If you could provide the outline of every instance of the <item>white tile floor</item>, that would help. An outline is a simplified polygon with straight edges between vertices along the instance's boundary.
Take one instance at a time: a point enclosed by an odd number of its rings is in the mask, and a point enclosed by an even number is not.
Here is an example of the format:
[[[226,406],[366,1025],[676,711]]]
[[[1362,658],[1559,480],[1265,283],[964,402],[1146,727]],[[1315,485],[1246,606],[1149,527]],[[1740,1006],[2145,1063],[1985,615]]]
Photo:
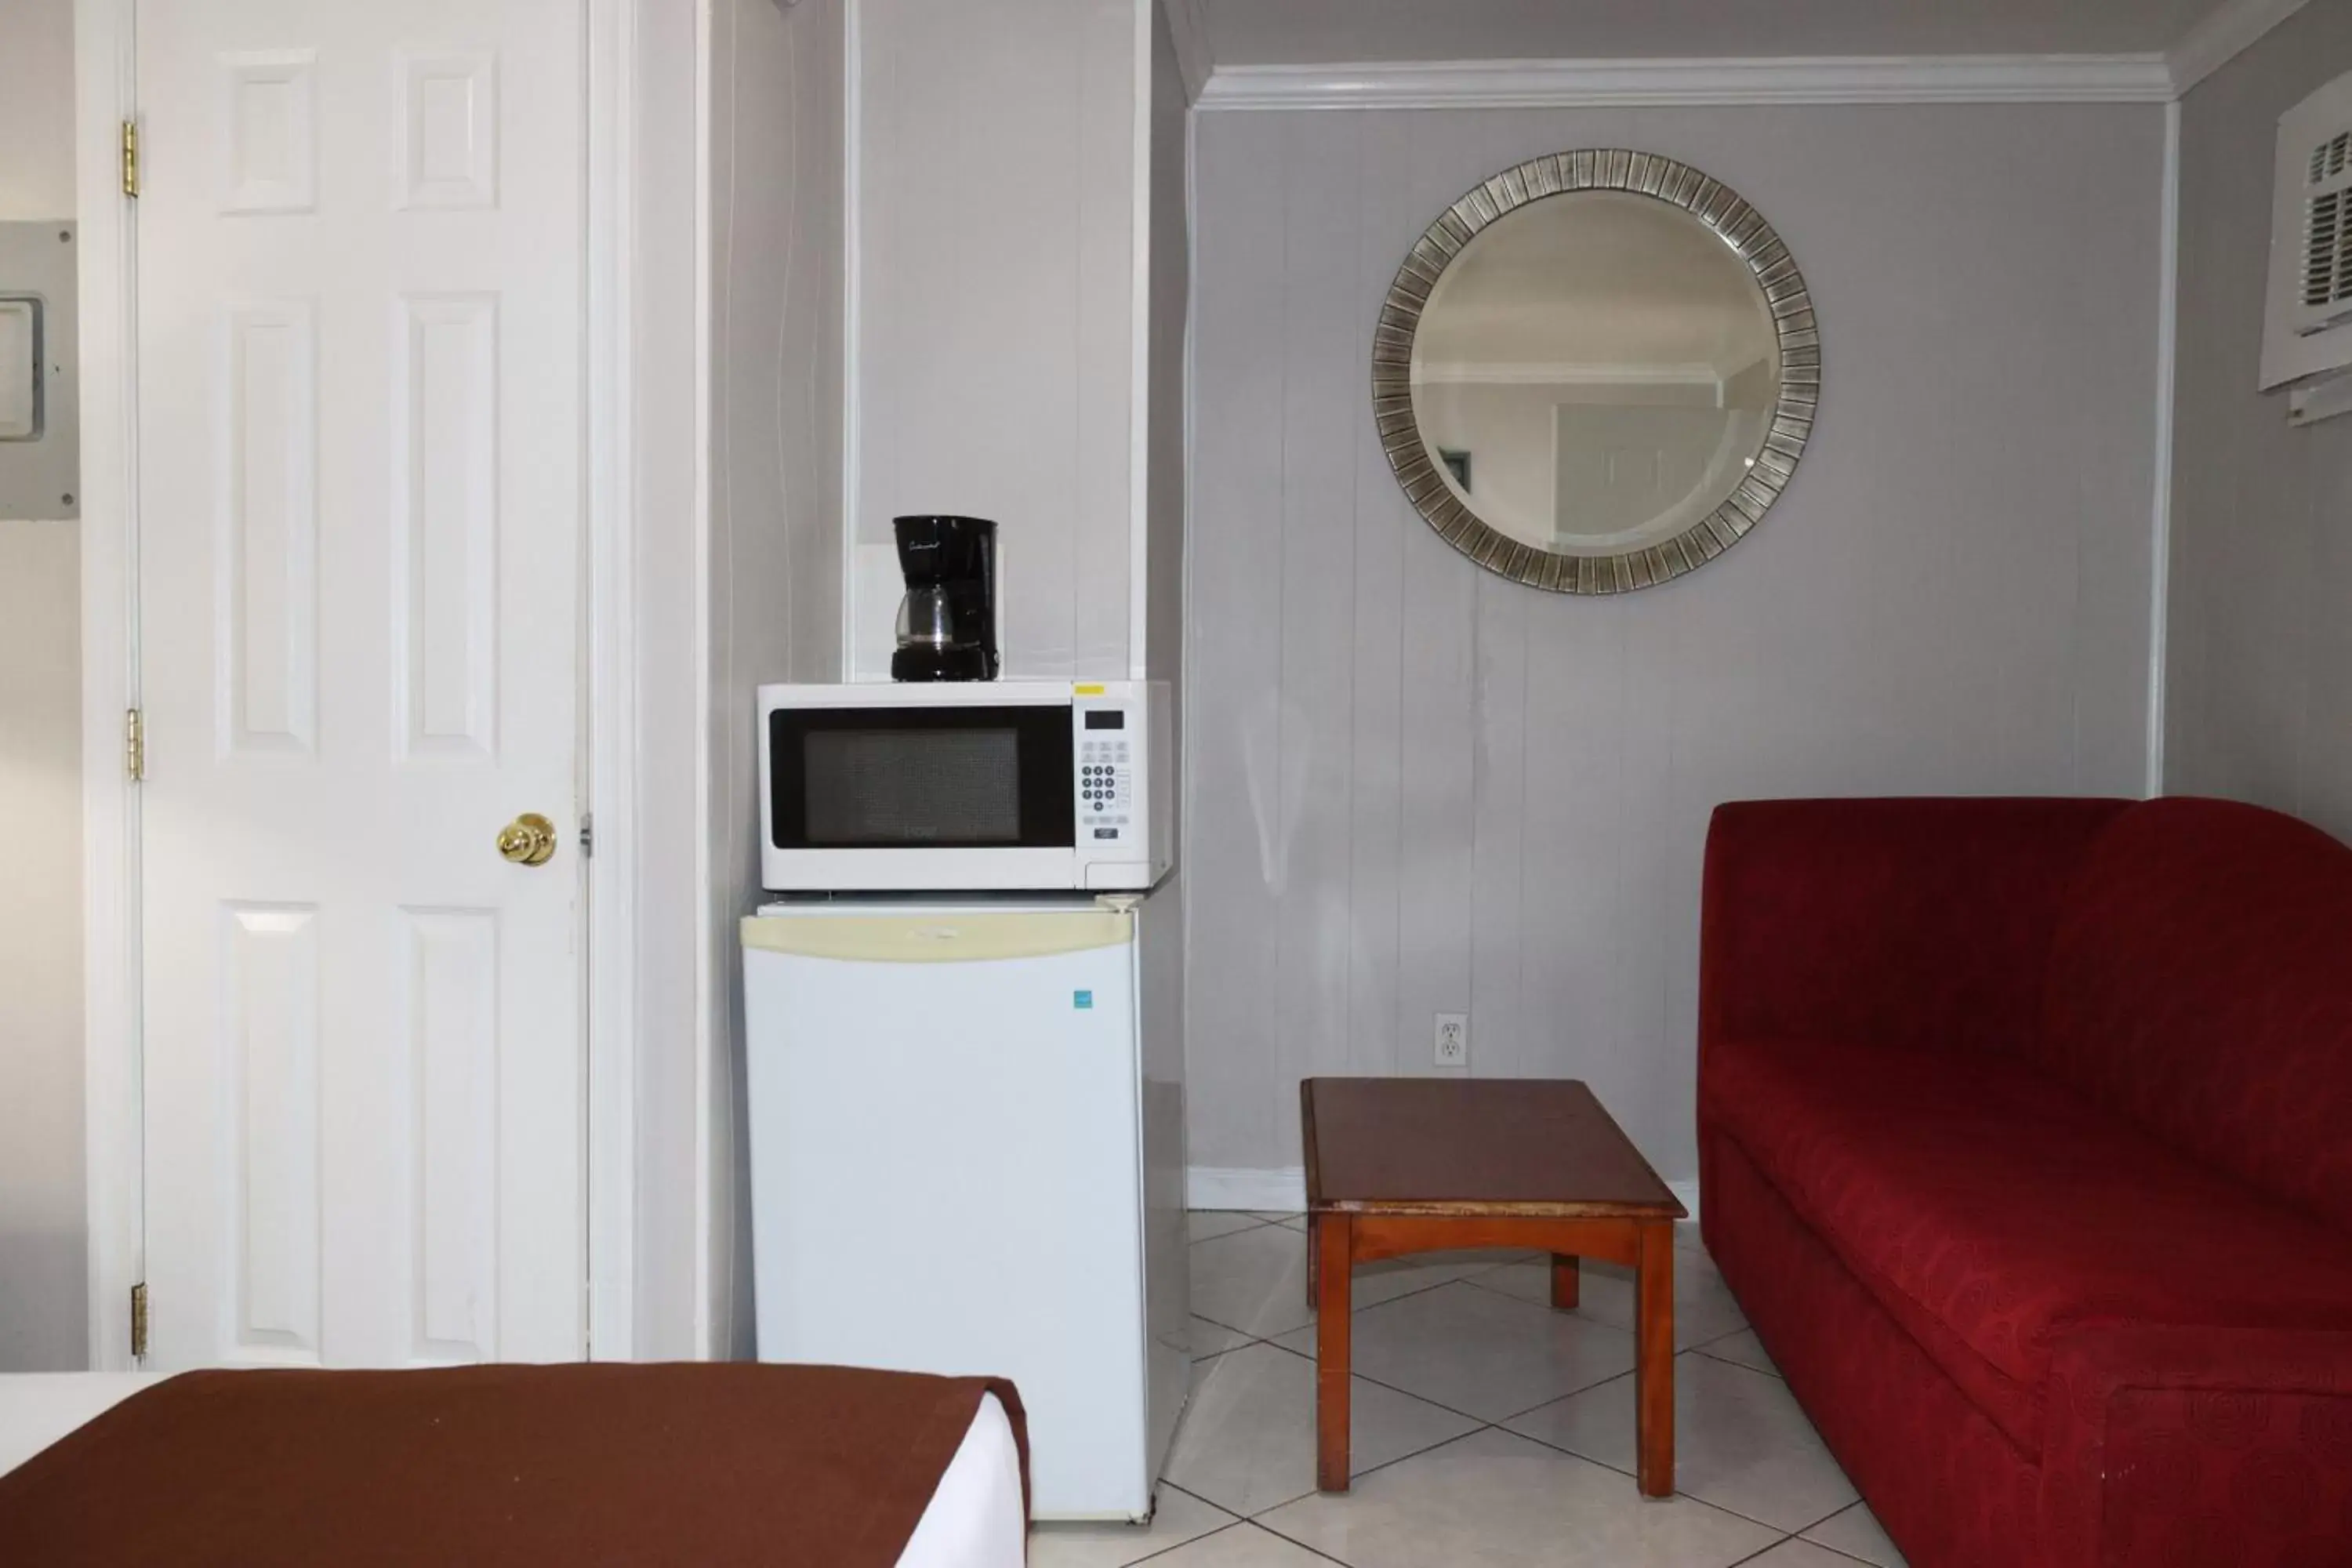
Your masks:
[[[1633,1481],[1633,1283],[1624,1269],[1587,1262],[1577,1312],[1552,1312],[1544,1265],[1510,1253],[1432,1255],[1360,1268],[1354,1280],[1352,1491],[1328,1498],[1313,1489],[1313,1314],[1304,1302],[1306,1238],[1297,1215],[1219,1213],[1192,1215],[1195,1368],[1192,1403],[1170,1458],[1150,1527],[1040,1525],[1032,1539],[1032,1568],[1312,1568],[1547,1563],[1565,1568],[1904,1568],[1903,1561],[1788,1392],[1695,1237],[1686,1236],[1677,1259],[1677,1497],[1643,1501]]]

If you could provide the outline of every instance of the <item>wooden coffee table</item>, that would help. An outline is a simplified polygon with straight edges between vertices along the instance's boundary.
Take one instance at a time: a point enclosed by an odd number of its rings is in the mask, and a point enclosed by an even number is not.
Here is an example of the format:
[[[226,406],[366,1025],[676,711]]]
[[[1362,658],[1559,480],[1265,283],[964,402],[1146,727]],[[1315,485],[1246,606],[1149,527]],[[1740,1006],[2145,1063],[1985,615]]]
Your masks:
[[[1639,1488],[1648,1497],[1667,1497],[1674,1489],[1673,1223],[1687,1213],[1581,1081],[1438,1079],[1313,1079],[1300,1085],[1310,1235],[1310,1289],[1318,1309],[1318,1483],[1326,1492],[1349,1489],[1351,1271],[1354,1264],[1432,1250],[1491,1247],[1539,1249],[1552,1254],[1551,1299],[1555,1309],[1577,1305],[1580,1256],[1628,1265],[1637,1275],[1636,1410]]]

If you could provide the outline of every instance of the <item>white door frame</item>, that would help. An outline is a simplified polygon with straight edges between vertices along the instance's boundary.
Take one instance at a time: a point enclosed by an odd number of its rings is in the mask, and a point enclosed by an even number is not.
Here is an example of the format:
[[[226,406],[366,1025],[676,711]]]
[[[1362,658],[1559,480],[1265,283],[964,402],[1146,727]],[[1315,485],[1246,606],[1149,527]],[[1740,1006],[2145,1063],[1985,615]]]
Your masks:
[[[81,375],[81,655],[84,846],[85,1090],[89,1363],[94,1370],[131,1369],[131,1289],[144,1272],[138,795],[122,765],[125,710],[138,705],[135,237],[120,188],[120,125],[136,115],[134,0],[75,0]],[[589,1353],[596,1359],[630,1359],[635,1342],[636,829],[635,808],[637,641],[632,315],[637,0],[580,0],[586,34],[587,82],[584,463],[586,600],[584,795],[594,814],[585,973]]]

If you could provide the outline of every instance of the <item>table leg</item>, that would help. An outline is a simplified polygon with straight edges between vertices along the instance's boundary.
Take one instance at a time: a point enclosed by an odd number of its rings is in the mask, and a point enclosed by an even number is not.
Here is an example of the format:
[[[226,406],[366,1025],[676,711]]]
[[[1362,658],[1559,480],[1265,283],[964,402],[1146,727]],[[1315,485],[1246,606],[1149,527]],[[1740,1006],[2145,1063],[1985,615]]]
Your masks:
[[[1313,1217],[1314,1266],[1318,1276],[1317,1387],[1318,1487],[1327,1492],[1346,1492],[1349,1488],[1351,1283],[1351,1219],[1345,1214],[1326,1214]]]
[[[1671,1224],[1649,1223],[1639,1226],[1637,1304],[1637,1463],[1640,1492],[1648,1497],[1667,1497],[1674,1492],[1674,1418],[1673,1237]]]
[[[1550,1301],[1553,1309],[1566,1310],[1579,1306],[1580,1282],[1579,1259],[1575,1255],[1553,1254],[1551,1261]]]

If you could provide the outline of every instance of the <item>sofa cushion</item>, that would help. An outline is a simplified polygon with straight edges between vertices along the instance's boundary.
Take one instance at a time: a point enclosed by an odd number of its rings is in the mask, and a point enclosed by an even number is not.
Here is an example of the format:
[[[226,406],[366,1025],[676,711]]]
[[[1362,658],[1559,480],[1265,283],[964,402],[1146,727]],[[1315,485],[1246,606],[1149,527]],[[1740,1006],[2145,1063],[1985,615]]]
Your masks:
[[[2028,1453],[2039,1452],[2041,1394],[2053,1342],[2074,1328],[2114,1323],[2352,1329],[2352,1241],[2169,1151],[2025,1063],[1995,1054],[1903,1049],[1841,1042],[1735,1039],[1709,1042],[1701,1118],[1731,1135],[1796,1211],[1938,1363]]]
[[[2313,826],[2262,808],[2211,800],[2168,799],[2136,805],[2105,827],[2081,861],[2063,903],[2048,964],[2042,1024],[2028,1048],[2040,1063],[2090,1099],[2184,1152],[2344,1229],[2352,1230],[2352,850]]]

